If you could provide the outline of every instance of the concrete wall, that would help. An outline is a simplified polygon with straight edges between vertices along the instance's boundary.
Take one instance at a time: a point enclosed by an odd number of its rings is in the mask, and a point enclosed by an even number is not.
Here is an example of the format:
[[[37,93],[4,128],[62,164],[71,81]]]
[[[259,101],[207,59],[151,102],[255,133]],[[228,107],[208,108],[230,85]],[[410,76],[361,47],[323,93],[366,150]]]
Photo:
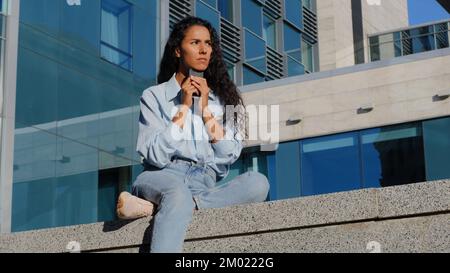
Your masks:
[[[331,70],[336,68],[354,65],[354,57],[353,34],[352,23],[351,0],[317,0],[317,7],[318,33],[319,47],[319,70],[322,71]]]
[[[446,180],[391,187],[379,189],[368,189],[255,204],[196,211],[192,222],[188,230],[184,252],[368,252],[372,251],[387,252],[450,252],[450,180]],[[130,221],[118,221],[32,231],[4,235],[0,235],[0,252],[67,252],[67,246],[71,242],[79,246],[81,251],[90,252],[139,252],[148,250],[151,217]]]
[[[450,99],[442,101],[433,101],[433,96],[440,91],[450,92],[450,49],[444,49],[400,58],[309,75],[246,87],[243,91],[246,105],[256,104],[280,105],[280,114],[279,123],[280,133],[280,142],[318,136],[395,124],[450,115]],[[302,118],[302,123],[291,126],[286,126],[286,121],[289,116],[297,116]],[[375,110],[366,114],[357,114],[357,108],[371,104]],[[249,145],[261,142],[249,141]]]
[[[317,7],[319,44],[319,53],[320,71],[325,71],[348,66],[355,65],[354,54],[353,26],[351,0],[317,0]],[[407,0],[361,0],[362,6],[363,29],[365,38],[364,40],[366,61],[368,60],[367,35],[370,34],[408,26],[408,15]]]

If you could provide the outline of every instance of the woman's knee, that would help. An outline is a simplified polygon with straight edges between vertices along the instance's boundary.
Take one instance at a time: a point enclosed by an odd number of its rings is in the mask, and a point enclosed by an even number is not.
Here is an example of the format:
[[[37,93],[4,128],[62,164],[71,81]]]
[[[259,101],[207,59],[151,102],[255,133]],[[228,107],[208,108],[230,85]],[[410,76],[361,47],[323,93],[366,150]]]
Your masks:
[[[251,191],[254,195],[256,200],[259,201],[264,201],[267,197],[269,191],[270,185],[266,176],[258,172],[254,171],[249,171],[247,173],[249,181],[249,185],[251,185]]]

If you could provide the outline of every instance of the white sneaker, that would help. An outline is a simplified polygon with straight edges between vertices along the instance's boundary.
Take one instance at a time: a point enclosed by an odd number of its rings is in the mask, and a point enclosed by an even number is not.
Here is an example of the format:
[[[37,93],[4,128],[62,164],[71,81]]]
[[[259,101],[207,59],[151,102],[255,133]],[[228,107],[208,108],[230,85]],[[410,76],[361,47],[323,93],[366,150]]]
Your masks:
[[[119,196],[117,204],[117,208],[116,212],[118,217],[125,220],[134,219],[148,216],[152,214],[154,209],[154,205],[150,202],[132,195],[130,193],[123,191]]]

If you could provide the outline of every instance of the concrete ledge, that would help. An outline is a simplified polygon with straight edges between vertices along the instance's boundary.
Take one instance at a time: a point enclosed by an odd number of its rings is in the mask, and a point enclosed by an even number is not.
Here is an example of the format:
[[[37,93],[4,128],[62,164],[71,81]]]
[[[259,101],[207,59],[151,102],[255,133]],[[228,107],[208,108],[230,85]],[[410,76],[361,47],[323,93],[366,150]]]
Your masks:
[[[188,231],[185,252],[239,252],[243,251],[266,252],[342,252],[367,252],[366,247],[367,243],[372,240],[379,242],[388,251],[422,251],[431,252],[450,251],[450,213],[450,180],[444,180],[377,189],[368,189],[255,204],[216,209],[201,210],[195,213],[193,221]],[[0,252],[65,252],[67,244],[71,241],[79,242],[82,251],[101,251],[130,252],[145,251],[149,240],[151,217],[130,221],[119,221],[82,225],[0,235]]]

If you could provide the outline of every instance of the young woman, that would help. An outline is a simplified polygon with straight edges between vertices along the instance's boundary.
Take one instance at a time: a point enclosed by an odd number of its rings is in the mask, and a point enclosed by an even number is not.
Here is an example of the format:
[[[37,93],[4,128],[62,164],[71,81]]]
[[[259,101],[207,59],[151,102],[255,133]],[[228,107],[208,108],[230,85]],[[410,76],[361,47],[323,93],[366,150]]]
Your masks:
[[[153,210],[153,204],[158,205],[154,218],[150,248],[151,252],[181,252],[187,229],[195,209],[223,207],[238,204],[265,201],[270,186],[265,176],[257,172],[247,172],[220,186],[215,185],[217,181],[227,176],[231,164],[237,160],[242,150],[242,133],[244,125],[243,101],[235,85],[229,78],[216,31],[209,22],[195,17],[187,17],[175,25],[166,45],[158,77],[159,85],[151,87],[143,92],[140,105],[141,109],[137,150],[144,159],[145,170],[137,178],[133,185],[133,195],[122,193],[119,198],[118,207],[118,217],[130,219],[150,215]],[[204,77],[192,76],[190,71],[204,72]],[[233,115],[228,115],[226,106],[230,106],[236,110]]]

